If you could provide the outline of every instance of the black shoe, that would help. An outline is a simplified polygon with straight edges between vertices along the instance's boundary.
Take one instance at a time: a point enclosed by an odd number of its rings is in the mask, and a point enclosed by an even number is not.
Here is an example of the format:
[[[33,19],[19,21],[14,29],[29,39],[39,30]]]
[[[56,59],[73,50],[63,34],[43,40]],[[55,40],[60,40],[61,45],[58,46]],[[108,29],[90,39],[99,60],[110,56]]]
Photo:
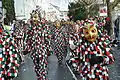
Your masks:
[[[62,61],[61,60],[57,62],[59,63],[57,64],[62,65]]]
[[[74,71],[75,76],[76,75],[80,75],[80,72],[76,71]]]

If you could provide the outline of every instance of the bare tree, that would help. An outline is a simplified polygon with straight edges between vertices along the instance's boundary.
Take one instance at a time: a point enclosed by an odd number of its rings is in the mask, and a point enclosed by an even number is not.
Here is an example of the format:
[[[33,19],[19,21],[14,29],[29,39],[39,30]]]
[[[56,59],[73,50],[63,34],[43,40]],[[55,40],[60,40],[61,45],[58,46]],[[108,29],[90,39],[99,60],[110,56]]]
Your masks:
[[[111,0],[100,0],[103,1],[103,5],[107,5],[107,13],[108,17],[110,17],[112,21],[111,11],[112,12],[116,6],[118,6],[119,3],[120,5],[120,0],[114,0],[112,3]],[[94,6],[94,8],[96,3],[97,5],[98,1],[99,0],[75,0],[75,2],[78,2],[84,4],[86,9],[87,9],[88,17],[91,16],[89,15],[91,6]],[[113,28],[111,23],[110,29],[111,28],[110,34],[114,33],[113,32]]]
[[[84,4],[87,11],[88,17],[89,19],[90,15],[90,9],[91,7],[96,5],[98,0],[77,0],[75,1],[83,4]]]
[[[116,8],[114,7],[119,7],[120,5],[117,4],[120,4],[120,0],[114,0],[112,3],[111,0],[102,0],[104,5],[107,5],[107,11],[108,17],[109,17],[113,18],[111,16],[111,12]]]
[[[112,21],[112,13],[111,12],[116,8],[114,7],[119,7],[118,3],[119,4],[120,4],[120,0],[114,0],[112,3],[111,0],[103,0],[103,3],[107,5],[107,13],[108,17],[110,17]],[[110,31],[111,36],[112,34],[114,29],[113,28],[115,27],[112,26],[112,22],[110,25],[111,30]]]

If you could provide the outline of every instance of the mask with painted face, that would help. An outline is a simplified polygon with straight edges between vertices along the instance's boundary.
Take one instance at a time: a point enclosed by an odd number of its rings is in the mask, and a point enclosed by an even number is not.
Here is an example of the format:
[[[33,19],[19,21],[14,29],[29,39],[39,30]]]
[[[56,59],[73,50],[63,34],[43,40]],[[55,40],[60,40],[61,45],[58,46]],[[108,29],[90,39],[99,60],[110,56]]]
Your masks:
[[[40,13],[36,11],[33,10],[31,14],[30,13],[31,17],[31,18],[34,24],[37,24],[40,20]]]
[[[34,24],[35,22],[36,24],[39,20],[39,18],[38,14],[34,14],[33,17]]]
[[[60,28],[60,26],[61,26],[59,21],[56,21],[55,24],[56,28]]]
[[[89,41],[92,42],[96,41],[96,40],[98,36],[98,31],[96,27],[94,26],[96,25],[86,25],[88,26],[84,27],[83,28],[84,37]]]

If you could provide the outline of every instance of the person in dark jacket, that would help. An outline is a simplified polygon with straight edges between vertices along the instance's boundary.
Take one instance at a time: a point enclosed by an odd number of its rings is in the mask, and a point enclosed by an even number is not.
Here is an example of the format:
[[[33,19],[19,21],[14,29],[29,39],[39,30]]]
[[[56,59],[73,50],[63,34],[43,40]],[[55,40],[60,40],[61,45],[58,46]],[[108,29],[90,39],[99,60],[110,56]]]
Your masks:
[[[114,39],[113,44],[117,45],[115,46],[119,45],[119,39],[120,41],[119,36],[119,30],[120,20],[120,16],[118,16],[114,22],[114,28],[115,40]]]
[[[111,19],[108,17],[105,18],[106,24],[105,22],[105,27],[104,27],[107,32],[107,33],[110,37],[110,31],[111,27],[110,29]]]
[[[120,21],[119,16],[115,21],[115,37],[118,38],[119,30],[119,25]]]

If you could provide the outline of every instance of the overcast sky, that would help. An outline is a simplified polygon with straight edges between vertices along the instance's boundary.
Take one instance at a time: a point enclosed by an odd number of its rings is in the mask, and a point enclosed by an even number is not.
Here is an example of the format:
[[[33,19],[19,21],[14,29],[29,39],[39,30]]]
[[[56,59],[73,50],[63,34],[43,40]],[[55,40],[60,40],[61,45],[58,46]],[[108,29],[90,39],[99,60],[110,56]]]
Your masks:
[[[16,16],[25,15],[23,14],[28,14],[27,16],[29,17],[29,13],[33,11],[32,10],[36,9],[35,8],[35,5],[40,5],[38,6],[42,5],[43,10],[44,9],[48,9],[48,4],[51,3],[54,5],[58,6],[59,8],[60,6],[60,10],[67,10],[68,8],[69,1],[74,1],[72,0],[14,0],[15,2],[15,6]],[[43,4],[41,4],[41,3],[42,3]]]
[[[66,9],[68,8],[68,2],[73,0],[15,0],[15,6],[17,9],[18,11],[19,9],[18,13],[21,9],[25,8],[24,7],[24,2],[27,2],[27,4],[25,4],[25,6],[33,7],[34,4],[39,5],[41,4],[39,3],[46,4],[51,3],[57,6],[58,6],[63,9],[63,8]],[[44,5],[42,6],[46,7],[48,6]]]
[[[42,2],[43,3],[51,3],[55,5],[60,7],[62,10],[63,8],[66,9],[68,8],[68,4],[70,0],[42,0]],[[37,1],[41,1],[41,0],[39,0]]]

